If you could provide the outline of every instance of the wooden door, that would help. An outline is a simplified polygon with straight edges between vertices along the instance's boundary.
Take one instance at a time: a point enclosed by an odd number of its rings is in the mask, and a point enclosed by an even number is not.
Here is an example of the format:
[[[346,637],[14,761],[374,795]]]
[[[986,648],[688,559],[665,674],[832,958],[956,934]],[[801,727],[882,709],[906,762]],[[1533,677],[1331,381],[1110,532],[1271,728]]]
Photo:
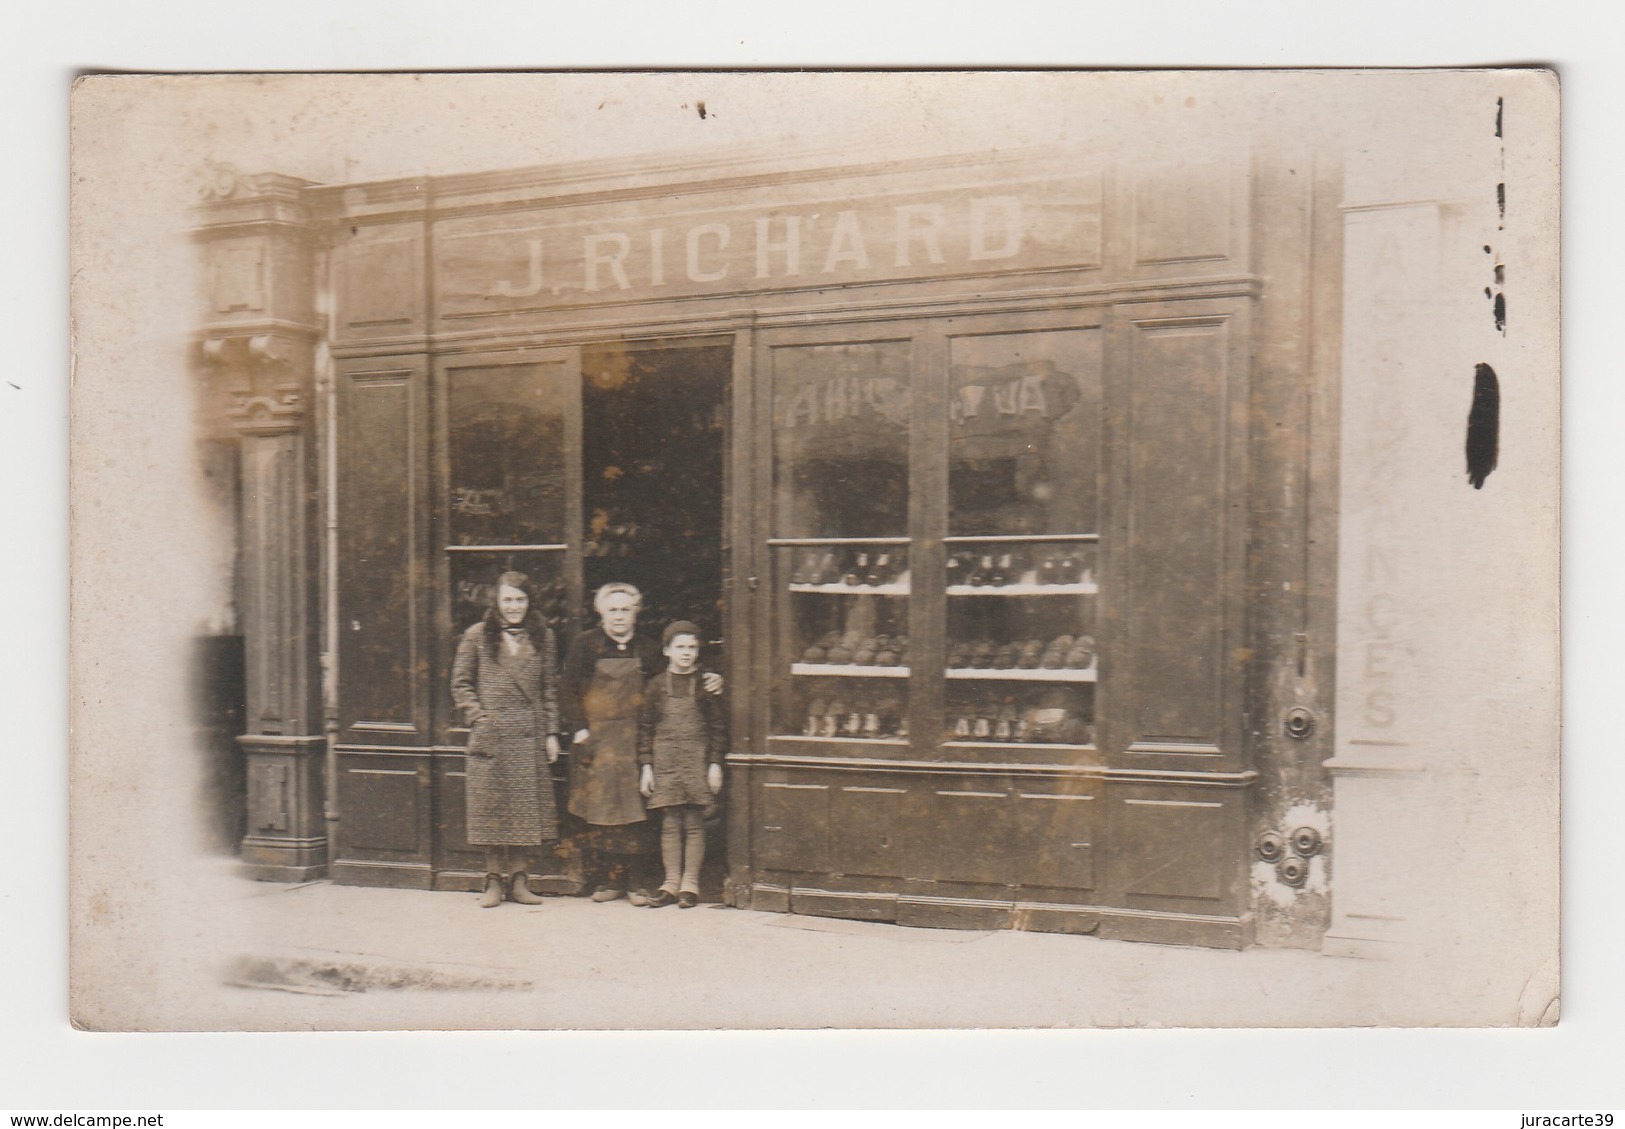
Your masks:
[[[334,802],[342,816],[335,828],[334,879],[364,884],[427,887],[432,883],[430,837],[432,820],[431,717],[433,654],[423,629],[428,613],[432,511],[423,504],[429,489],[428,367],[421,355],[344,360],[336,364],[337,401],[334,517],[337,528],[332,614],[337,626],[336,670],[338,729]]]

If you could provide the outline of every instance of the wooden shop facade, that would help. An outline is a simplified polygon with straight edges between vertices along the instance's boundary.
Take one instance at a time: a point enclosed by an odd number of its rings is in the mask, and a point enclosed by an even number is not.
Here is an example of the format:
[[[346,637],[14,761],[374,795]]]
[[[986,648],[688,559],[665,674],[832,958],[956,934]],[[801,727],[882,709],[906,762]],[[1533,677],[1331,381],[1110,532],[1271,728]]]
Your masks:
[[[259,878],[473,890],[482,864],[463,836],[464,739],[448,688],[455,636],[479,616],[495,575],[517,567],[539,582],[562,640],[591,623],[591,591],[627,579],[647,594],[641,629],[693,618],[726,682],[731,728],[720,897],[737,907],[934,926],[1029,929],[1213,946],[1320,945],[1331,919],[1334,699],[1343,217],[1339,170],[1316,154],[1237,149],[1222,158],[1169,160],[1063,149],[866,161],[826,154],[622,161],[341,185],[223,172],[194,229],[208,300],[197,352],[205,432],[220,439],[238,485],[239,625],[245,657],[243,860]],[[542,884],[561,894],[574,888],[567,851]]]

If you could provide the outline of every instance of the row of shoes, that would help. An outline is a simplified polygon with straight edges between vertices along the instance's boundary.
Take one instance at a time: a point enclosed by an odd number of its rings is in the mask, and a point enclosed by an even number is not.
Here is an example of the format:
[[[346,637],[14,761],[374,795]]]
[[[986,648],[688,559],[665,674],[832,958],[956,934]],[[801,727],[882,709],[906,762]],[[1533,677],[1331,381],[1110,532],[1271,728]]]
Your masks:
[[[831,548],[805,550],[800,556],[790,578],[790,583],[800,585],[826,585],[843,584],[850,587],[875,587],[896,582],[907,569],[907,549],[902,547],[879,547],[872,549],[849,550]]]
[[[1034,551],[1015,550],[1004,552],[956,551],[947,558],[947,582],[949,586],[998,587],[1018,584],[1055,585],[1079,583],[1092,573],[1083,555],[1076,550],[1050,546]]]
[[[951,718],[948,727],[950,739],[958,741],[981,741],[1015,743],[1050,742],[1091,744],[1095,741],[1093,727],[1069,711],[1054,709],[1018,709],[1007,705],[990,715],[986,713],[961,713]]]
[[[1093,665],[1096,657],[1095,641],[1092,636],[1063,634],[1046,643],[1040,639],[1003,643],[988,639],[951,644],[948,656],[948,666],[957,669],[1087,669]]]
[[[625,897],[634,907],[661,908],[676,903],[681,908],[692,908],[698,904],[698,896],[690,892],[671,893],[659,888],[653,895],[642,889],[629,891],[607,885],[598,887],[590,896],[590,900],[596,903],[604,903]]]
[[[809,705],[802,736],[811,737],[845,737],[874,739],[906,737],[908,733],[907,718],[901,715],[900,702],[893,700],[877,703],[866,703],[857,699],[849,704],[839,699],[814,699]]]
[[[907,666],[909,644],[907,636],[882,634],[864,636],[854,631],[842,632],[830,631],[804,650],[800,662],[820,664],[871,666]]]

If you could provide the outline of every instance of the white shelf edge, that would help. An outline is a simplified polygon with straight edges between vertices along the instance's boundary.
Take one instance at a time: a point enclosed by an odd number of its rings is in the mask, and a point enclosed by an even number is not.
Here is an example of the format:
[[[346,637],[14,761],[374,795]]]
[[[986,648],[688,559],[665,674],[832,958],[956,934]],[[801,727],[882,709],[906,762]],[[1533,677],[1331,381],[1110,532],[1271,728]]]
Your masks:
[[[791,663],[791,675],[909,678],[911,672],[911,668],[898,666],[867,666],[851,664]]]
[[[1074,584],[1022,584],[995,586],[952,585],[945,588],[946,594],[952,596],[1001,596],[1091,595],[1098,594],[1098,584],[1093,582],[1081,582]]]
[[[828,737],[822,736],[808,736],[800,734],[770,734],[767,739],[771,742],[783,741],[834,743],[853,745],[886,746],[906,748],[911,744],[907,738],[890,737],[874,738],[839,736]]]
[[[1054,682],[1097,682],[1097,668],[1091,667],[1083,669],[1068,668],[1052,669],[1028,669],[950,668],[944,673],[947,679]]]
[[[990,748],[1022,750],[1035,747],[1050,750],[1089,752],[1098,751],[1097,745],[1053,742],[1001,740],[991,739],[980,740],[972,739],[966,740],[956,739],[942,741],[942,747],[961,749],[983,749]],[[995,764],[1000,762],[985,762]]]
[[[799,593],[817,593],[863,595],[910,595],[910,587],[905,584],[892,584],[875,586],[835,584],[800,584],[792,583],[787,585],[788,591]]]

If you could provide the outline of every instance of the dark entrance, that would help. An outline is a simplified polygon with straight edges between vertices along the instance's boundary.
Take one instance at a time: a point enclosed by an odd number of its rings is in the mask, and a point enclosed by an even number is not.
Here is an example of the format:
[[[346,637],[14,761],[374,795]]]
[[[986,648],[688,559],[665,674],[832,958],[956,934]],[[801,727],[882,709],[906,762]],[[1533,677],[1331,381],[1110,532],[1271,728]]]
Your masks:
[[[725,496],[724,475],[732,349],[724,344],[648,348],[596,347],[583,350],[582,373],[582,625],[595,623],[591,597],[600,585],[614,581],[631,582],[645,595],[638,632],[657,637],[667,624],[682,619],[699,625],[706,643],[702,660],[709,669],[723,670]],[[707,901],[719,896],[726,872],[724,822],[711,820],[701,890]]]
[[[707,643],[706,665],[719,667],[723,637],[724,454],[727,430],[727,392],[732,363],[732,348],[726,345],[632,348],[617,345],[588,348],[582,356],[583,580],[585,606],[580,611],[582,624],[594,623],[591,595],[603,583],[624,580],[645,593],[639,631],[657,633],[675,619],[688,619],[700,625]]]

